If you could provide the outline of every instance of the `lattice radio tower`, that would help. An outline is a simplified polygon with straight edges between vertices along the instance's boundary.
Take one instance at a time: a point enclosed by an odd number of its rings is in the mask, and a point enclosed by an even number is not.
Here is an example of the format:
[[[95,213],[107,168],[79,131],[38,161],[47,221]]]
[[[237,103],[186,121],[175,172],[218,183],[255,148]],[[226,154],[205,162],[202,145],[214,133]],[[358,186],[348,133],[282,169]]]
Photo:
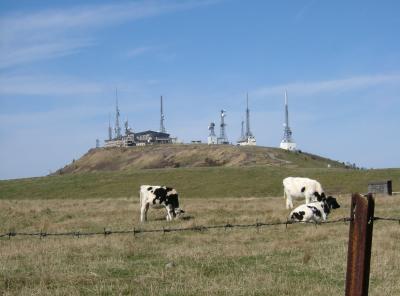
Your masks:
[[[285,89],[285,114],[284,133],[283,138],[280,145],[280,148],[288,150],[295,150],[296,148],[296,144],[293,140],[292,136],[292,132],[289,125],[289,120],[288,103],[287,92]]]
[[[246,131],[245,136],[246,138],[250,137],[254,137],[253,136],[250,130],[250,113],[248,101],[248,94],[247,92],[246,103],[246,107],[247,105],[246,112]]]
[[[225,129],[226,125],[224,119],[226,116],[226,112],[225,110],[221,110],[221,116],[220,114],[221,119],[220,128],[220,133],[219,142],[222,143],[229,143],[227,138]]]
[[[116,90],[116,111],[115,128],[114,127],[115,134],[115,138],[119,139],[120,137],[121,139],[121,129],[119,121],[120,115],[120,111],[118,105],[118,97],[117,88]]]
[[[111,115],[109,113],[109,119],[108,134],[108,140],[112,140],[112,132],[111,121],[110,117],[111,119]]]
[[[160,132],[162,133],[166,133],[166,130],[164,124],[165,116],[164,118],[163,107],[163,98],[161,95],[160,102]]]

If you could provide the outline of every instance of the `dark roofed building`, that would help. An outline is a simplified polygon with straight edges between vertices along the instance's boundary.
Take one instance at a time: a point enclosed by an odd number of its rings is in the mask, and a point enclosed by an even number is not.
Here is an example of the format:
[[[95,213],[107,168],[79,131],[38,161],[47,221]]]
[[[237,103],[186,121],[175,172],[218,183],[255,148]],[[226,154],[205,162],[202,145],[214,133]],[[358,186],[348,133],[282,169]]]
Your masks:
[[[170,134],[166,133],[153,131],[151,130],[146,130],[148,131],[139,132],[134,134],[135,141],[136,145],[140,145],[159,144],[171,144],[172,142],[172,138],[170,138]]]

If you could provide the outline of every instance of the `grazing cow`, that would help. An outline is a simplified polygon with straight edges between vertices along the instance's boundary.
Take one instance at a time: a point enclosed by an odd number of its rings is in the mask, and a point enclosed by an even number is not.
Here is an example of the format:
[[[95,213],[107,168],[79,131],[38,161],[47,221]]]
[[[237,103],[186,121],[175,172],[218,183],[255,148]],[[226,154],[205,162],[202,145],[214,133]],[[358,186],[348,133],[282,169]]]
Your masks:
[[[284,192],[284,197],[286,200],[286,209],[293,208],[293,198],[301,198],[305,197],[305,201],[307,205],[311,201],[313,202],[317,200],[316,197],[316,193],[321,195],[323,192],[321,185],[318,181],[312,179],[299,177],[288,177],[283,180]]]
[[[288,220],[294,222],[294,221],[303,222],[313,222],[318,223],[322,221],[326,221],[327,217],[331,210],[331,209],[335,209],[340,208],[340,206],[335,197],[329,196],[326,198],[324,193],[321,195],[317,194],[318,201],[306,204],[300,205],[289,214]]]
[[[147,221],[147,212],[149,207],[156,208],[161,208],[165,207],[167,211],[167,221],[172,221],[173,217],[180,216],[180,214],[184,212],[179,206],[178,194],[176,190],[172,188],[164,186],[141,185],[139,195],[140,193],[141,222]]]

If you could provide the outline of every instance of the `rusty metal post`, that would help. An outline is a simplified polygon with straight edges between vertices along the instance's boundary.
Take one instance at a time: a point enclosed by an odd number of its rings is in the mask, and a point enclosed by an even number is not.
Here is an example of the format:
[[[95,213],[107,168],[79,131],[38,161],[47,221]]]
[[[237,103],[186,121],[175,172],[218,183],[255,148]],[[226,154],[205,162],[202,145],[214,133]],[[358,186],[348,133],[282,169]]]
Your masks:
[[[349,237],[346,281],[346,296],[368,296],[370,265],[372,240],[374,213],[374,199],[371,193],[364,197],[357,193],[352,195],[350,218],[351,218]]]

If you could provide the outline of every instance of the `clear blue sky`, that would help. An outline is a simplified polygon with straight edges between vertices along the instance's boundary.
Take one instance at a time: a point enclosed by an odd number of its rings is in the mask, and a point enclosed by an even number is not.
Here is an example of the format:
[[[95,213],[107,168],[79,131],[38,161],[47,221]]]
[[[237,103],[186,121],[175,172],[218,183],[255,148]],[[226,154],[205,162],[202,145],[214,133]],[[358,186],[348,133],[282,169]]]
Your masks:
[[[236,0],[182,1],[20,1],[2,0],[0,4],[0,179],[16,178],[45,175],[78,158],[95,145],[95,138],[106,139],[109,113],[114,111],[115,88],[118,87],[122,120],[127,118],[135,131],[150,129],[157,130],[159,126],[159,95],[164,96],[167,131],[186,142],[199,139],[206,141],[209,121],[219,121],[219,109],[227,109],[227,134],[230,141],[236,141],[240,135],[240,122],[244,117],[246,92],[249,93],[252,129],[259,145],[278,147],[283,134],[283,111],[284,89],[288,90],[291,128],[299,149],[342,161],[348,161],[367,168],[400,167],[400,115],[400,1],[240,1]]]

